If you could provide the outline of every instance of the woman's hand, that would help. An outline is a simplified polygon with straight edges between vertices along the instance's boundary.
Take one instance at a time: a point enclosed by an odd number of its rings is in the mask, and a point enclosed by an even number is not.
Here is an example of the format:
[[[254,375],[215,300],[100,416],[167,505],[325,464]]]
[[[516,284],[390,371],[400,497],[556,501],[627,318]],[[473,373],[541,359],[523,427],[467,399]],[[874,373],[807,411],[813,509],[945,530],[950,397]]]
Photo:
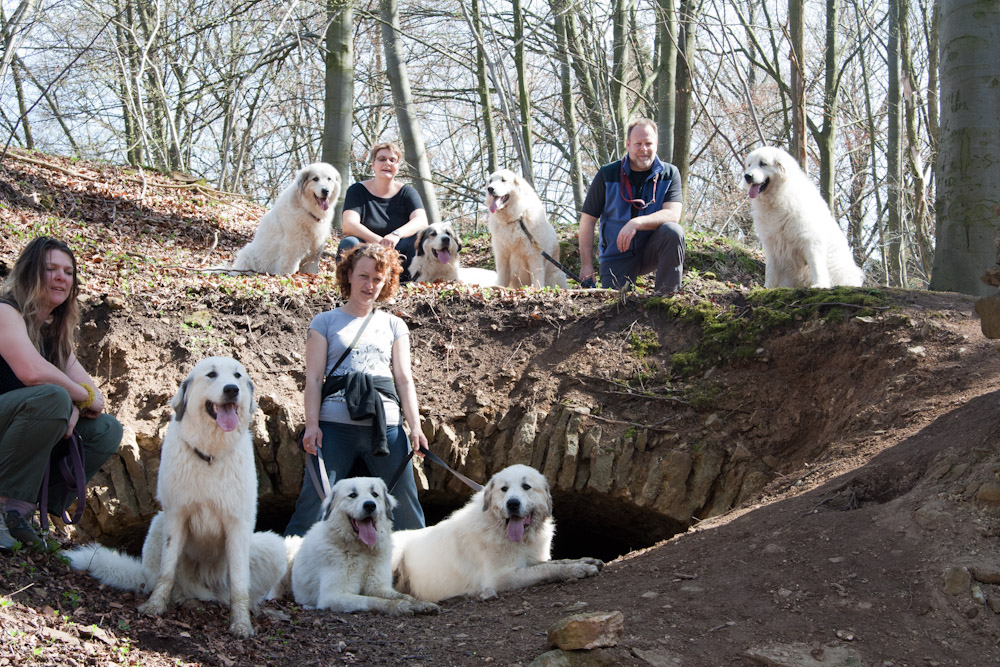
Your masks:
[[[303,438],[303,447],[309,454],[316,455],[317,453],[317,449],[322,449],[322,432],[318,425],[314,426],[306,426]]]
[[[397,245],[400,240],[400,236],[393,231],[380,239],[379,244],[387,248],[395,249]]]
[[[73,405],[70,417],[68,422],[67,429],[64,437],[68,438],[71,437],[76,426],[80,416],[80,412],[76,405]]]
[[[411,434],[411,442],[413,450],[415,454],[422,457],[425,456],[420,450],[422,448],[427,448],[428,442],[426,437],[422,431],[418,430]]]
[[[95,397],[93,403],[85,409],[81,411],[81,416],[89,419],[93,419],[99,416],[103,411],[105,407],[105,400],[101,393],[95,390]]]

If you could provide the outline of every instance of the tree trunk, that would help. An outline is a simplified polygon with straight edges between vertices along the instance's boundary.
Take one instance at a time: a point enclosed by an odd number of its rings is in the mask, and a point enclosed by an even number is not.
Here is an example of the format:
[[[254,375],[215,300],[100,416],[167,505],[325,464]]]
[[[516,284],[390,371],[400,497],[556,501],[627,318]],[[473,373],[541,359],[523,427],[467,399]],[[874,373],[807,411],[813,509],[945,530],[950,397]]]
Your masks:
[[[524,39],[524,18],[520,0],[513,0],[512,7],[514,22],[514,60],[517,77],[520,126],[525,155],[525,162],[522,166],[523,175],[530,184],[534,185],[531,119],[530,110],[531,104],[527,81]]]
[[[658,36],[660,49],[659,68],[657,79],[657,108],[658,142],[657,153],[665,159],[673,155],[673,131],[676,113],[676,79],[678,38],[676,0],[659,0]]]
[[[682,200],[687,201],[690,164],[690,150],[693,94],[692,93],[693,79],[690,67],[694,57],[694,32],[696,25],[698,0],[681,0],[678,36],[679,51],[677,60],[676,91],[677,102],[674,128],[674,140],[673,153],[671,161],[680,171],[682,183]]]
[[[1000,132],[1000,87],[994,86],[1000,54],[1000,4],[995,0],[941,0],[940,23],[942,108],[937,169],[937,243],[930,289],[955,291],[975,295],[986,295],[997,291],[980,282],[980,276],[998,261],[995,239],[1000,218],[997,208],[997,194],[1000,188]]]
[[[576,210],[581,210],[586,196],[586,186],[583,178],[579,147],[578,127],[572,83],[572,68],[566,24],[569,2],[565,0],[551,0],[555,35],[557,42],[556,49],[559,62],[559,71],[562,105],[569,147],[570,169],[570,179]]]
[[[616,136],[621,137],[628,122],[627,88],[626,83],[629,67],[629,52],[627,46],[628,23],[629,13],[628,9],[630,0],[613,0],[613,64],[611,84],[612,108],[613,115],[612,124],[617,129]]]
[[[888,254],[887,281],[890,286],[902,287],[906,285],[906,268],[904,234],[902,219],[902,190],[900,160],[900,139],[901,117],[899,26],[901,13],[906,11],[906,0],[889,0],[889,29],[887,51],[888,83],[887,92],[887,171],[888,213],[887,228]]]
[[[353,13],[352,0],[329,0],[326,7],[329,21],[325,37],[326,49],[324,109],[324,126],[322,138],[322,160],[334,166],[340,173],[345,185],[353,179],[350,173],[350,152],[352,143],[354,66],[353,61]],[[342,200],[337,203],[337,213],[334,217],[334,227],[339,230],[341,225]]]
[[[804,52],[804,0],[789,0],[789,24],[790,40],[792,124],[791,153],[803,169],[807,171],[806,150],[806,122],[804,69],[805,65]]]
[[[492,102],[490,95],[490,88],[485,58],[481,50],[477,48],[476,66],[477,86],[480,103],[482,110],[482,132],[486,143],[488,167],[488,171],[492,173],[498,169],[497,144]],[[482,38],[481,19],[479,4],[479,0],[471,0],[471,9],[473,29],[479,37],[480,42]]]
[[[838,61],[840,52],[837,40],[837,31],[839,20],[839,0],[826,0],[826,49],[825,47],[823,126],[819,133],[817,142],[820,160],[820,192],[836,218],[835,195],[835,166],[836,120],[838,108]]]
[[[397,0],[380,0],[380,10],[382,21],[382,31],[386,60],[386,65],[392,91],[397,120],[407,159],[411,169],[411,173],[415,180],[414,185],[421,197],[429,223],[434,224],[441,220],[430,168],[411,93],[406,66],[402,58],[401,33]]]

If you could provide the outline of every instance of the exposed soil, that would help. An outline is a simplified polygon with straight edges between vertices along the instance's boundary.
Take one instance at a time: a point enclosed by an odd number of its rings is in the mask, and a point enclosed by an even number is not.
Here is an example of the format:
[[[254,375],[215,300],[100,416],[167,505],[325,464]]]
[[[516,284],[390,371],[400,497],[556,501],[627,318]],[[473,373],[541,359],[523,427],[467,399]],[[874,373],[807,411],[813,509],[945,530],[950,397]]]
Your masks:
[[[129,665],[527,664],[548,650],[546,628],[575,611],[621,610],[626,626],[618,646],[573,656],[581,664],[674,665],[985,665],[1000,662],[1000,557],[997,549],[1000,509],[997,392],[1000,357],[980,332],[971,299],[950,293],[890,292],[890,309],[857,319],[849,310],[841,321],[811,317],[766,333],[752,358],[726,360],[686,378],[671,368],[671,355],[696,343],[701,329],[673,316],[641,290],[625,297],[601,292],[470,292],[438,286],[408,290],[392,306],[411,326],[418,388],[425,416],[441,420],[462,419],[470,399],[500,415],[515,407],[570,402],[590,407],[608,431],[654,426],[667,442],[743,447],[770,467],[765,490],[720,516],[703,507],[692,528],[653,545],[673,530],[620,500],[557,494],[558,555],[619,555],[597,578],[507,593],[492,601],[446,600],[439,616],[405,618],[306,611],[288,600],[263,604],[254,639],[239,641],[227,635],[228,610],[217,604],[191,604],[154,619],[138,615],[136,596],[100,586],[51,555],[23,551],[0,559],[0,664]],[[111,410],[126,424],[165,423],[170,394],[197,357],[220,351],[241,358],[260,389],[262,406],[298,401],[304,325],[312,314],[331,305],[328,261],[319,277],[239,279],[260,288],[229,294],[234,279],[162,267],[147,276],[143,261],[130,272],[106,259],[88,265],[81,356],[109,393]],[[66,183],[67,174],[8,160],[0,171],[0,261],[9,266],[24,240],[16,235],[54,216],[83,237],[74,243],[97,253],[124,235],[108,213],[108,168],[37,157],[101,180]],[[129,252],[148,258],[172,255],[171,265],[222,265],[253,232],[238,203],[196,219],[177,216],[178,193],[144,195],[135,181],[126,192],[148,225],[182,229],[168,249],[158,232],[126,233]],[[736,278],[731,285],[690,279],[677,303],[741,302],[753,280]],[[190,322],[199,311],[209,312],[211,327]],[[275,524],[288,508],[270,508]],[[443,507],[455,498],[424,498]],[[119,197],[115,217],[129,209]],[[123,279],[136,285],[122,294]]]

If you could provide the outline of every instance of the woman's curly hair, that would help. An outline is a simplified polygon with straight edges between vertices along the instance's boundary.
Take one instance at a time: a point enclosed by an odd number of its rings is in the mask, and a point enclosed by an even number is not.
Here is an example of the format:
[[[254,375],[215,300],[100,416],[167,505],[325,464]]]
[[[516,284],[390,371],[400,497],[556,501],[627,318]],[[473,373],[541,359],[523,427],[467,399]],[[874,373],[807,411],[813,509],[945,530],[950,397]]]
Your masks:
[[[350,275],[359,260],[366,257],[373,259],[377,273],[386,277],[386,281],[375,301],[381,302],[392,298],[399,286],[399,277],[403,270],[398,251],[373,243],[366,243],[358,246],[343,255],[336,267],[335,282],[340,293],[345,299],[349,298],[351,289],[350,280]]]

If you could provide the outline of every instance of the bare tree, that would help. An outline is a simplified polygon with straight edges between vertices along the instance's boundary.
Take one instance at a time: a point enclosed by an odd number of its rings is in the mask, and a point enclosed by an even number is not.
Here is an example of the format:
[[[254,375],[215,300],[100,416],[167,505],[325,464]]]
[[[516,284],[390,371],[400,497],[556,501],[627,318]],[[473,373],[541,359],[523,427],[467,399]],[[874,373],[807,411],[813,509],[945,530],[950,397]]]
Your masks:
[[[1000,5],[994,0],[941,0],[940,22],[941,66],[941,98],[942,102],[937,187],[937,244],[930,287],[937,290],[949,290],[976,295],[987,295],[996,291],[979,280],[984,272],[997,263],[996,237],[998,232],[996,196],[1000,189],[1000,135],[997,111],[1000,107],[1000,88],[989,83],[996,78],[996,63],[982,56],[995,48],[1000,17]]]

